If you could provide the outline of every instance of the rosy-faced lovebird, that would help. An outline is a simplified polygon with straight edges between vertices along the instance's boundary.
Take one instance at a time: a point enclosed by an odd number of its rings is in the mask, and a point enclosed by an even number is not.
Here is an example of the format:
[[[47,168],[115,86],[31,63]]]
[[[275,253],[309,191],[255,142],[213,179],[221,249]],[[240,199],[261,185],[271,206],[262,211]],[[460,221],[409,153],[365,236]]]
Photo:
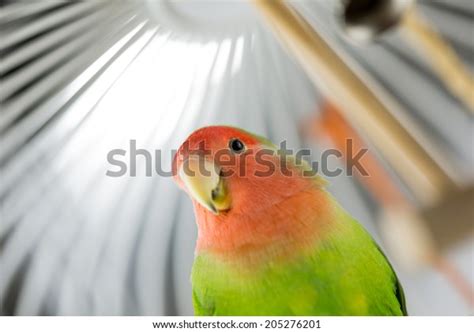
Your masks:
[[[301,162],[294,156],[284,153],[268,140],[240,129],[223,126],[213,126],[200,129],[191,134],[176,153],[173,163],[174,177],[178,184],[192,199],[198,232],[191,278],[195,315],[407,315],[403,290],[390,264],[375,242],[359,223],[346,212],[325,189],[325,180],[310,170],[309,163]]]

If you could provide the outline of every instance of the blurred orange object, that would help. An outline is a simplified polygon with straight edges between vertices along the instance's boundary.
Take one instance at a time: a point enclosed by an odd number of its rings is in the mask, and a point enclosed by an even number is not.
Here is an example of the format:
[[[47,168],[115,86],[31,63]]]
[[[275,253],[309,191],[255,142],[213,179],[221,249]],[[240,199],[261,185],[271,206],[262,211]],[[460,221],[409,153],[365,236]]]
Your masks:
[[[367,177],[357,172],[353,173],[365,187],[380,204],[384,210],[408,212],[397,216],[404,216],[406,220],[396,220],[399,228],[403,228],[413,232],[419,231],[426,232],[425,228],[417,228],[418,217],[412,204],[400,190],[389,173],[384,168],[382,164],[375,155],[368,150],[360,161],[361,165],[367,172]],[[347,160],[347,141],[352,140],[353,152],[368,148],[364,140],[342,115],[334,105],[326,101],[321,108],[321,114],[317,116],[307,129],[312,137],[321,138],[329,138],[334,145],[342,154]],[[428,243],[422,244],[418,243],[424,252],[422,259],[447,279],[470,306],[474,308],[474,293],[469,282],[449,260],[438,252],[438,248],[428,239]],[[424,234],[415,234],[416,242],[423,242]],[[406,234],[408,239],[414,234]],[[396,236],[391,233],[391,237]]]
[[[345,119],[333,104],[326,102],[322,107],[321,115],[311,123],[310,131],[313,136],[318,137],[329,137],[331,141],[342,154],[344,158],[348,158],[344,154],[346,151],[347,140],[352,140],[353,151],[358,151],[368,148],[361,137],[356,131]],[[360,161],[363,167],[368,172],[368,177],[355,171],[355,174],[372,195],[376,199],[383,205],[407,204],[407,201],[387,171],[383,167],[375,155],[368,150]]]

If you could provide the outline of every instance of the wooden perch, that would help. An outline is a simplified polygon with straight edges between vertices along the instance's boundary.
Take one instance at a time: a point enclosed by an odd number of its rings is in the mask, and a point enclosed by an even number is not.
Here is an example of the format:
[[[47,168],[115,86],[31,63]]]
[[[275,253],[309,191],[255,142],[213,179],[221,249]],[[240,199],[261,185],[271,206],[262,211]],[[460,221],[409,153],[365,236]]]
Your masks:
[[[367,83],[367,78],[362,79],[360,74],[351,68],[347,59],[337,52],[299,15],[281,0],[251,0],[255,5],[282,41],[300,62],[319,87],[326,92],[329,99],[336,104],[346,117],[367,135],[410,188],[425,205],[431,205],[440,200],[447,193],[455,189],[456,185],[434,159],[432,155],[441,156],[432,146],[430,155],[390,111],[388,105],[393,109],[397,108],[396,104],[386,95],[383,101],[379,96],[381,91],[374,92],[374,82]],[[406,120],[406,126],[411,124]]]
[[[344,0],[340,20],[343,29],[351,39],[364,42],[371,41],[388,30],[396,26],[400,27],[404,35],[416,50],[422,55],[424,60],[431,65],[434,72],[449,91],[462,102],[466,105],[467,109],[474,113],[474,77],[464,65],[450,45],[419,12],[413,0]]]
[[[459,59],[455,52],[450,46],[418,12],[415,6],[411,6],[405,12],[402,17],[401,26],[407,37],[411,42],[412,46],[418,50],[424,55],[424,59],[430,63],[432,68],[451,93],[464,103],[470,111],[474,113],[474,77]]]

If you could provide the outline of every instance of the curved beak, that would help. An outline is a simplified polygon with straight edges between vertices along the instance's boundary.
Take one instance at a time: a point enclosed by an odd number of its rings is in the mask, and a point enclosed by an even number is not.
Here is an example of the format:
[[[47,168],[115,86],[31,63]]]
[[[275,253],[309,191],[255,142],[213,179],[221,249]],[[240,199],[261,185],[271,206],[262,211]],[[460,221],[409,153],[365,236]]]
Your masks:
[[[224,180],[220,175],[220,171],[216,165],[212,162],[207,160],[203,157],[195,156],[190,156],[184,160],[179,170],[179,176],[183,182],[189,193],[199,204],[215,214],[219,214],[219,212],[228,210],[230,207],[230,197]]]

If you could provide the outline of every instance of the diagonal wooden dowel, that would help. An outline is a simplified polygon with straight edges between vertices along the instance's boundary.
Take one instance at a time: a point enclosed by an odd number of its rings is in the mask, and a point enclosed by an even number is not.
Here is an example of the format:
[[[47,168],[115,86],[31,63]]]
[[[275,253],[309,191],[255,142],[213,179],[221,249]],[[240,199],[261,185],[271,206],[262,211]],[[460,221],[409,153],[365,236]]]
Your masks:
[[[414,49],[422,56],[424,61],[428,63],[441,82],[449,91],[465,105],[468,110],[474,113],[474,77],[470,70],[465,66],[451,46],[436,29],[420,12],[414,0],[344,0],[342,4],[342,8],[340,20],[343,29],[349,37],[357,41],[367,42],[374,39],[385,31],[397,26]],[[341,1],[334,1],[338,3],[341,7]]]
[[[353,64],[349,65],[349,61],[331,47],[326,40],[322,37],[297,13],[281,0],[251,0],[276,33],[280,39],[300,62],[314,82],[324,91],[332,102],[337,105],[347,118],[361,129],[379,150],[423,204],[429,206],[440,200],[446,194],[455,190],[457,186],[440,165],[434,160],[433,155],[439,160],[444,160],[436,147],[430,146],[430,154],[418,142],[411,133],[417,133],[417,138],[422,136],[420,131],[413,127],[409,131],[405,128],[414,124],[406,120],[403,127],[391,111],[399,107],[386,94],[382,100],[379,96],[384,94],[375,88],[374,84],[354,69]],[[430,143],[425,139],[424,147]],[[403,112],[399,112],[398,116],[403,116]]]
[[[455,52],[451,47],[437,32],[422,15],[421,16],[415,6],[410,6],[404,13],[400,22],[400,27],[414,48],[418,50],[430,64],[432,68],[449,91],[468,107],[467,108],[474,113],[474,77],[459,59]]]

